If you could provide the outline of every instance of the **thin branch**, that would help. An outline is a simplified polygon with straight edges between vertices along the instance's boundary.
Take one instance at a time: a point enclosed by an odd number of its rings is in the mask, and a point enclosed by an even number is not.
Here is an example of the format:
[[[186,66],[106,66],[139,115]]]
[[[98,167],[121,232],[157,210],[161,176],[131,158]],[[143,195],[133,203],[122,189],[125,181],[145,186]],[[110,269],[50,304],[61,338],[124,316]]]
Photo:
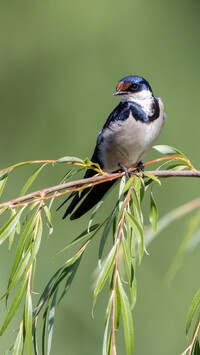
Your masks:
[[[78,191],[84,188],[88,188],[107,181],[111,181],[119,178],[124,175],[124,172],[119,172],[117,173],[109,173],[111,174],[106,173],[98,176],[94,176],[90,178],[85,178],[73,181],[43,189],[36,191],[0,204],[0,208],[7,206],[10,208],[16,207],[16,205],[30,203],[43,200],[65,194],[74,191]],[[179,171],[171,170],[152,170],[154,171],[147,171],[159,178],[178,177],[200,177],[200,170],[183,170]],[[135,174],[145,178],[145,172],[136,173]],[[56,192],[58,193],[51,196],[45,196]],[[134,168],[129,170],[132,171],[136,169]]]

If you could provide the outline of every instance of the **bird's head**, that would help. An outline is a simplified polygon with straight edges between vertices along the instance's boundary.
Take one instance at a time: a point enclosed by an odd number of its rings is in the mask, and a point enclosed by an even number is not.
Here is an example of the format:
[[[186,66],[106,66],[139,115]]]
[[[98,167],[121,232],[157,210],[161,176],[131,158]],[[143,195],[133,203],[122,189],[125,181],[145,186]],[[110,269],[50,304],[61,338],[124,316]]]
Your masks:
[[[144,78],[137,76],[128,76],[123,78],[118,82],[118,83],[116,87],[116,92],[112,95],[119,95],[122,101],[138,101],[147,99],[151,99],[153,97],[153,93],[151,88],[149,84]]]

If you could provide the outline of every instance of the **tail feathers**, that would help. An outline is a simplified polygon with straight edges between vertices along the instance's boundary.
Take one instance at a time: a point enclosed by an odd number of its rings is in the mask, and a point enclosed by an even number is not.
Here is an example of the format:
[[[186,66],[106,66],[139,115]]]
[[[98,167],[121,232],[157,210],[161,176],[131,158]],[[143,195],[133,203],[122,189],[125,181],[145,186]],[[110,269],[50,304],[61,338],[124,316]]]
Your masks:
[[[80,197],[78,194],[79,193],[76,193],[73,199],[65,212],[62,218],[63,219],[64,219],[69,215],[67,214],[71,214],[74,209],[79,202],[81,198]],[[64,201],[64,202],[65,203],[67,200]],[[60,208],[63,204],[59,207]]]
[[[80,205],[70,217],[71,220],[77,219],[83,215],[96,205],[103,197],[112,186],[115,182],[117,180],[112,180],[114,181],[109,181],[102,184],[97,185],[91,189],[83,201]],[[76,196],[75,196],[68,208],[63,217],[64,218],[70,213],[72,212],[76,205],[80,201],[81,197],[76,198]]]

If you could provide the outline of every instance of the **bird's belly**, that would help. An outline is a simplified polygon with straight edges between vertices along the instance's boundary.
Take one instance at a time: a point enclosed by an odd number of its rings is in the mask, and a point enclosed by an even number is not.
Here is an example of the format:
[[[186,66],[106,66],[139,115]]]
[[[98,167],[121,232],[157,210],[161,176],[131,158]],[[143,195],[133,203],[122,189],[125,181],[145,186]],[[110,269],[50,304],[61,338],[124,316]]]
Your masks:
[[[122,121],[114,122],[104,133],[103,138],[104,138],[100,148],[103,165],[104,170],[110,172],[119,169],[120,164],[127,168],[136,165],[144,156],[147,152],[152,146],[157,138],[159,134],[163,124],[163,118],[161,117],[152,122],[148,123],[137,121],[130,115],[126,121]]]

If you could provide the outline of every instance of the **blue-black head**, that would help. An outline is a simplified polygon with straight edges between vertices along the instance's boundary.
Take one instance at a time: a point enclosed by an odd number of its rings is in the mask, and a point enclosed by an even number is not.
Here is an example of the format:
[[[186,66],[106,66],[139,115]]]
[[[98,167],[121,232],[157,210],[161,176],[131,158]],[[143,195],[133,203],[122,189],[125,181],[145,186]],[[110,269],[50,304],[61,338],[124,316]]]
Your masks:
[[[143,77],[137,76],[129,76],[125,77],[120,80],[119,81],[116,87],[116,92],[112,95],[120,95],[125,97],[125,95],[130,96],[134,96],[134,94],[140,93],[143,91],[147,91],[153,95],[152,89],[147,80],[146,81]]]

